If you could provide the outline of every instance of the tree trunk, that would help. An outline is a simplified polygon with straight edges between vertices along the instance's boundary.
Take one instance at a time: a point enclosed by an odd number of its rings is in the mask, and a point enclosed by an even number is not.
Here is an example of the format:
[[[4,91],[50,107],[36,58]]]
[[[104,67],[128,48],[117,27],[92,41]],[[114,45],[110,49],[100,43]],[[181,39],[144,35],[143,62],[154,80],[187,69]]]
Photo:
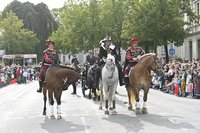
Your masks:
[[[154,42],[154,53],[157,53],[157,44],[158,43]]]
[[[165,56],[166,60],[166,64],[167,63],[169,62],[169,58],[168,51],[167,43],[164,44],[165,53],[166,57]]]
[[[121,43],[119,44],[118,53],[118,57],[119,59],[117,60],[121,61]]]

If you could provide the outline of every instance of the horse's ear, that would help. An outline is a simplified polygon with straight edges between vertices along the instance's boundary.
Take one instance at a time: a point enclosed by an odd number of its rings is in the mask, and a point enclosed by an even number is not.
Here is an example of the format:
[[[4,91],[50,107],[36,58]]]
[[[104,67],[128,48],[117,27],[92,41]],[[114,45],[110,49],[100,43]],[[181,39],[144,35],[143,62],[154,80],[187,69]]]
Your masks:
[[[155,53],[156,58],[158,54],[159,53]]]

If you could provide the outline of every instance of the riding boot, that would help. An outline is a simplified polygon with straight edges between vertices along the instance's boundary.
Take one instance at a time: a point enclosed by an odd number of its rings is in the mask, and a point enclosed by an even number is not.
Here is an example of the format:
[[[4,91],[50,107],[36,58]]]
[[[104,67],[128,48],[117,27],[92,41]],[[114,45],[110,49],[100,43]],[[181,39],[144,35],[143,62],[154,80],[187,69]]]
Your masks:
[[[73,92],[70,94],[75,95],[76,93],[76,83],[74,83],[73,86]]]
[[[122,68],[119,63],[116,63],[117,68],[118,68],[119,82],[120,86],[121,86],[125,85],[124,80],[124,76],[122,70]]]
[[[129,84],[129,77],[124,77],[125,87],[127,88]]]
[[[121,86],[125,85],[125,81],[123,80],[126,78],[124,78],[122,73],[120,73],[119,76],[119,82],[120,86]]]
[[[40,93],[42,92],[42,88],[43,84],[44,81],[39,81],[39,90],[38,88],[37,92]]]

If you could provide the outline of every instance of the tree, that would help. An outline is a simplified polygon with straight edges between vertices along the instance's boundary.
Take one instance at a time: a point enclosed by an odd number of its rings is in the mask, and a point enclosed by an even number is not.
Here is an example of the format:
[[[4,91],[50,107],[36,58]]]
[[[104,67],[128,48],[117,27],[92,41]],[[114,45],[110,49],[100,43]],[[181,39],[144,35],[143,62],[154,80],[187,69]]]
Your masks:
[[[168,57],[168,52],[167,45],[170,43],[174,43],[177,45],[182,45],[187,34],[187,31],[183,29],[185,24],[182,17],[179,12],[180,11],[180,7],[179,2],[178,0],[145,0],[143,1],[135,1],[133,8],[134,9],[130,15],[131,15],[133,19],[127,22],[129,26],[127,27],[128,32],[132,31],[133,32],[135,36],[139,37],[144,42],[151,42],[151,46],[164,45],[166,54],[166,59],[168,63],[169,58]],[[156,49],[156,46],[151,48]]]
[[[52,38],[58,42],[60,46],[58,47],[62,48],[63,52],[69,52],[76,53],[80,51],[86,50],[94,47],[95,39],[95,34],[93,34],[95,25],[94,21],[92,21],[91,16],[95,16],[96,15],[91,15],[89,11],[89,5],[86,3],[74,4],[74,2],[72,1],[66,5],[60,11],[60,18],[61,18],[60,22],[61,24],[57,31],[54,32],[51,37]]]
[[[34,48],[34,53],[35,53],[39,56],[37,57],[41,57],[42,53],[42,52],[45,48],[45,42],[51,34],[51,33],[57,29],[58,25],[54,19],[53,15],[51,13],[46,4],[42,3],[35,5],[32,3],[28,2],[22,3],[16,0],[15,0],[9,4],[4,10],[2,16],[4,18],[7,11],[11,10],[17,15],[19,19],[23,20],[24,25],[23,26],[28,29],[29,29],[35,33],[39,41],[37,45]]]
[[[33,49],[38,42],[38,41],[35,34],[29,30],[23,28],[24,26],[22,20],[18,20],[20,19],[11,11],[9,11],[8,13],[7,11],[5,18],[0,21],[0,30],[2,35],[0,36],[0,40],[2,44],[0,48],[5,49],[7,54],[27,54],[34,53],[34,49]]]
[[[96,0],[91,0],[88,2],[83,2],[78,4],[72,1],[68,2],[60,11],[60,22],[61,24],[57,31],[54,32],[51,37],[61,44],[62,50],[63,48],[65,52],[67,51],[76,52],[85,50],[86,52],[88,49],[92,49],[95,47],[99,47],[99,41],[107,35],[109,35],[112,37],[113,43],[120,47],[121,45],[121,38],[122,24],[124,20],[123,15],[123,11],[121,7],[121,6],[123,2],[122,1],[114,0],[104,0],[99,2]]]

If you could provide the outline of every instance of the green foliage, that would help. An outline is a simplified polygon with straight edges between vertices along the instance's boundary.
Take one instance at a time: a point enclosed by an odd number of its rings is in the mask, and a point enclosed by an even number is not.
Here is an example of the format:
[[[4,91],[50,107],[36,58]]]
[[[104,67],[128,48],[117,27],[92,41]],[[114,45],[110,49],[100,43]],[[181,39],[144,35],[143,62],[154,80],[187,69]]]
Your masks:
[[[173,43],[178,46],[178,45],[182,45],[183,42],[187,34],[187,30],[184,30],[184,26],[185,24],[181,15],[180,14],[180,4],[179,0],[144,0],[142,1],[136,1],[131,5],[133,10],[131,10],[127,17],[133,19],[127,19],[125,27],[124,25],[124,30],[123,35],[126,37],[132,35],[129,33],[131,33],[135,36],[140,38],[143,42],[150,42],[152,43],[147,46],[154,50],[156,45],[162,45],[167,46],[168,43]],[[167,50],[166,48],[166,55],[168,56]],[[147,45],[145,44],[143,43],[143,45]]]
[[[22,20],[18,20],[20,19],[11,11],[9,11],[8,13],[7,11],[5,18],[0,21],[0,28],[1,34],[0,38],[1,46],[2,49],[5,49],[7,54],[27,54],[34,53],[34,48],[36,44],[38,41],[35,34],[29,30],[23,28],[24,25],[23,24]]]
[[[91,49],[95,47],[99,47],[99,41],[105,37],[106,35],[110,35],[113,39],[113,43],[119,46],[121,45],[121,35],[123,19],[123,11],[121,7],[122,3],[121,1],[115,0],[104,0],[100,2],[96,0],[90,0],[88,4],[83,2],[79,4],[74,4],[74,2],[72,1],[63,7],[60,11],[61,24],[57,31],[54,32],[51,37],[58,42],[64,51],[67,52],[71,51],[71,52],[75,53],[79,51]]]
[[[20,19],[23,19],[24,27],[33,30],[40,42],[37,46],[36,53],[41,53],[41,51],[44,47],[44,41],[50,36],[57,44],[55,48],[65,53],[69,52],[74,53],[85,50],[86,51],[95,47],[99,47],[99,41],[107,35],[111,36],[114,44],[119,47],[123,47],[125,50],[129,45],[129,40],[133,37],[137,37],[141,39],[140,45],[148,51],[156,51],[157,45],[165,45],[166,54],[168,57],[167,43],[173,43],[178,46],[182,45],[185,38],[188,34],[189,29],[185,30],[183,27],[186,25],[190,25],[199,19],[199,16],[193,13],[190,7],[190,0],[100,0],[89,0],[86,2],[83,0],[79,3],[73,1],[73,0],[69,0],[62,9],[55,9],[50,12],[45,4],[41,3],[35,6],[31,3],[27,2],[25,3],[21,3],[17,1],[13,1],[6,9],[12,9]],[[183,19],[183,13],[189,14],[189,21],[184,23]],[[12,38],[18,38],[13,35]],[[14,41],[14,39],[6,38]],[[4,17],[4,11],[3,13],[3,19]],[[10,44],[10,42],[6,44]],[[10,49],[9,45],[8,49]]]
[[[38,40],[39,40],[35,47],[31,47],[34,48],[34,54],[35,52],[38,56],[40,58],[44,49],[46,49],[45,42],[53,31],[58,28],[58,21],[55,21],[56,17],[56,10],[53,10],[52,15],[46,4],[42,3],[42,2],[36,5],[32,4],[34,3],[27,2],[21,3],[20,1],[14,0],[16,1],[11,2],[4,10],[2,15],[4,19],[5,18],[5,14],[10,10],[12,10],[16,15],[19,19],[23,20],[24,27],[30,30],[35,33]]]

